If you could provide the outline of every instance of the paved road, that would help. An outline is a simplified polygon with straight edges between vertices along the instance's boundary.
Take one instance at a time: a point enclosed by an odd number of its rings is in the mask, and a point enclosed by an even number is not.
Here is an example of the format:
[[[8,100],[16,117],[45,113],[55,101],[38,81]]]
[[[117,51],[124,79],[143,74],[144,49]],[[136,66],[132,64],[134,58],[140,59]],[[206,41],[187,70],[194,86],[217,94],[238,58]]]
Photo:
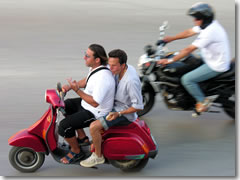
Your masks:
[[[6,139],[19,130],[28,127],[39,119],[48,106],[44,100],[44,94],[46,89],[55,87],[56,82],[60,81],[64,84],[66,78],[80,79],[86,75],[87,71],[82,58],[87,46],[92,43],[100,43],[109,51],[115,48],[121,48],[127,50],[129,57],[129,63],[137,67],[137,59],[143,52],[144,45],[155,42],[158,36],[158,27],[164,20],[168,20],[170,24],[168,35],[174,34],[192,26],[192,19],[186,16],[186,9],[193,4],[196,0],[170,0],[166,1],[150,0],[120,0],[109,1],[83,0],[0,0],[0,79],[1,85],[0,110],[2,126],[0,128],[0,141],[2,145],[0,157],[2,164],[0,168],[0,176],[86,176],[96,177],[103,176],[122,177],[177,176],[235,176],[235,148],[236,144],[235,139],[236,130],[233,121],[222,112],[215,114],[205,114],[198,118],[194,119],[189,112],[178,112],[167,110],[159,95],[152,111],[142,118],[149,126],[159,145],[159,153],[155,160],[150,160],[147,166],[141,172],[127,174],[109,165],[101,165],[98,170],[83,168],[79,166],[65,166],[54,161],[52,157],[47,157],[43,166],[36,173],[24,174],[17,171],[9,164],[8,157],[9,147]],[[228,1],[224,0],[205,0],[215,6],[217,17],[226,29],[229,36],[231,47],[231,52],[234,58],[235,50],[235,5],[233,0]],[[193,39],[174,42],[167,47],[173,50],[178,50],[189,44]],[[68,97],[73,97],[75,93],[70,93]]]

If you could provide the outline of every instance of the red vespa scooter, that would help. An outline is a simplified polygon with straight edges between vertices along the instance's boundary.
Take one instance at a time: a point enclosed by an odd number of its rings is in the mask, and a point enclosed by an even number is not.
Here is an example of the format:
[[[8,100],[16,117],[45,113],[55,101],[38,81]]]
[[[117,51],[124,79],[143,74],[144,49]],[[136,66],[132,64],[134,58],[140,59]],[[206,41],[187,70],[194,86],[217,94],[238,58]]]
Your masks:
[[[65,93],[62,92],[61,84],[59,82],[56,90],[54,89],[46,90],[45,98],[47,103],[50,103],[50,107],[38,121],[31,126],[18,132],[9,138],[8,142],[12,147],[9,153],[9,160],[13,167],[22,172],[33,172],[40,168],[44,162],[45,156],[51,154],[57,162],[61,163],[60,159],[68,153],[70,147],[65,143],[60,143],[58,140],[58,136],[57,132],[59,119],[57,118],[59,112],[65,114],[64,107],[64,99]],[[114,166],[124,171],[134,171],[143,169],[150,158],[155,158],[158,152],[157,145],[148,127],[144,121],[138,119],[134,122],[126,126],[118,126],[109,128],[108,130],[103,132],[102,137],[102,151],[107,163],[110,163]],[[81,150],[85,153],[85,159],[91,155],[90,145],[81,146]],[[79,165],[79,162],[73,163]]]

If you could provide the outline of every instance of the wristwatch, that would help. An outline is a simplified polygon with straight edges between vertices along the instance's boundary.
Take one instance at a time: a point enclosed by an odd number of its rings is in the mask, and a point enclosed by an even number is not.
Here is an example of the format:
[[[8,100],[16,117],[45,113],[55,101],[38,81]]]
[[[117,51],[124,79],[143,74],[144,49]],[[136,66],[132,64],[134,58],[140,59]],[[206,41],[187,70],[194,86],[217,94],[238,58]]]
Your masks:
[[[118,112],[118,116],[121,117],[122,116],[121,112]]]

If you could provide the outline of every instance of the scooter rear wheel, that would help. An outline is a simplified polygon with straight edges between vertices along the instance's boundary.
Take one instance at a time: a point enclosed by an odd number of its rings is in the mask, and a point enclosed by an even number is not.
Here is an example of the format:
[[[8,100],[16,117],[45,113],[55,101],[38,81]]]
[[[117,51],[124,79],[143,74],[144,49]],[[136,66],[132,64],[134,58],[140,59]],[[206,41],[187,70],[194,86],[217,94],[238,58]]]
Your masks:
[[[121,169],[122,171],[127,172],[135,172],[139,171],[145,167],[148,162],[149,158],[147,158],[145,159],[128,160],[109,160],[110,163],[114,166]]]
[[[16,146],[12,147],[9,153],[9,160],[12,166],[16,169],[22,172],[33,172],[40,168],[44,162],[45,158],[45,154],[44,153],[36,152],[33,149],[25,147],[14,147]]]

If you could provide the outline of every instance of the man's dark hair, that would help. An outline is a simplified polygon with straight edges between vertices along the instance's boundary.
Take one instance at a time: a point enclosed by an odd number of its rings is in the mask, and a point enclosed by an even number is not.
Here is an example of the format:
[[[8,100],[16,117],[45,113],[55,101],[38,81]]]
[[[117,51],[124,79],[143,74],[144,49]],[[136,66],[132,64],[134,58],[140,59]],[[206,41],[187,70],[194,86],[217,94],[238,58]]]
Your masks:
[[[116,49],[111,51],[108,53],[109,58],[110,57],[115,58],[119,58],[119,62],[122,66],[122,64],[126,64],[127,62],[127,54],[125,53],[126,52],[120,49]]]
[[[88,48],[92,50],[94,53],[95,54],[93,54],[95,58],[100,58],[100,61],[101,65],[107,65],[107,59],[108,61],[107,55],[105,50],[101,45],[97,44],[91,44]]]

